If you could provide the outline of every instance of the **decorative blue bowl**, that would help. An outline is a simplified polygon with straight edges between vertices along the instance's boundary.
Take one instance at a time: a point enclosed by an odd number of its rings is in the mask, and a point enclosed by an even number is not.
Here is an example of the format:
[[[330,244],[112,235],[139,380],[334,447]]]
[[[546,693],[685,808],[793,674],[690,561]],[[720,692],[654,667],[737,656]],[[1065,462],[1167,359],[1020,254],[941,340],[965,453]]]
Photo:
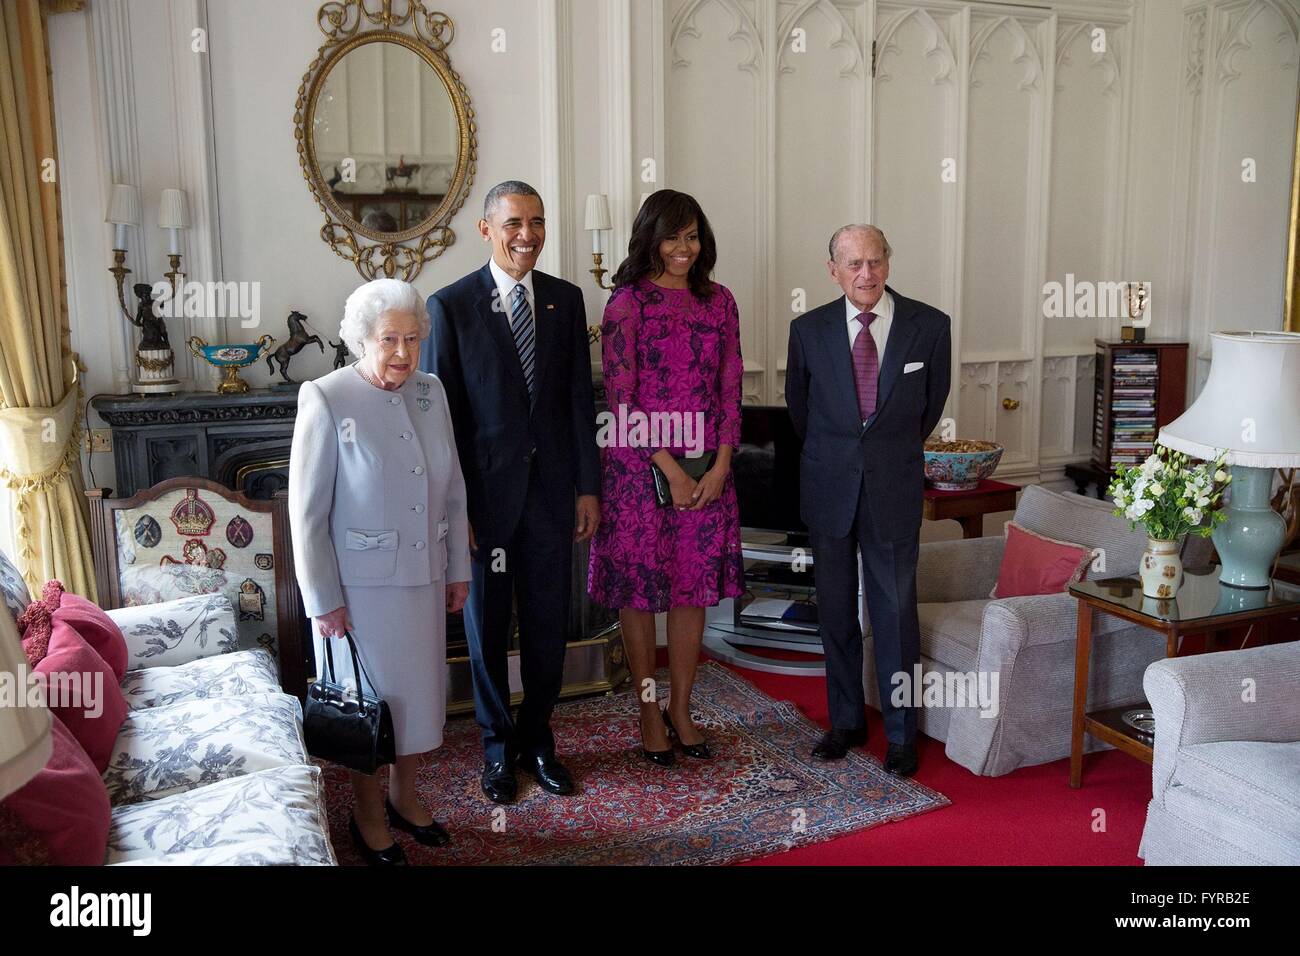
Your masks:
[[[924,444],[924,473],[928,484],[935,489],[954,491],[971,490],[995,471],[1005,449],[1004,445],[989,441],[956,440],[948,442],[931,440]]]

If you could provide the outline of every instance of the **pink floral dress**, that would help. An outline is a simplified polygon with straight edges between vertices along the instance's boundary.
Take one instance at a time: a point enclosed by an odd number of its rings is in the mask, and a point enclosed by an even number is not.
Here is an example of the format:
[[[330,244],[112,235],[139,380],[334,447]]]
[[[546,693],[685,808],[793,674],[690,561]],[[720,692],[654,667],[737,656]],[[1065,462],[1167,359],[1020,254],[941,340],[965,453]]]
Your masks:
[[[649,458],[662,447],[676,456],[685,455],[693,442],[708,453],[723,444],[739,447],[743,367],[740,349],[738,309],[730,290],[716,283],[708,301],[699,301],[689,289],[667,289],[645,281],[615,290],[606,308],[602,328],[602,362],[609,414],[601,419],[602,477],[601,521],[592,544],[588,587],[592,599],[605,607],[660,612],[679,606],[708,607],[743,593],[743,568],[738,510],[733,479],[728,475],[720,498],[698,512],[656,506]],[[637,432],[638,415],[641,421],[660,422]],[[702,424],[703,443],[699,443],[694,423]],[[677,419],[681,427],[663,427]]]

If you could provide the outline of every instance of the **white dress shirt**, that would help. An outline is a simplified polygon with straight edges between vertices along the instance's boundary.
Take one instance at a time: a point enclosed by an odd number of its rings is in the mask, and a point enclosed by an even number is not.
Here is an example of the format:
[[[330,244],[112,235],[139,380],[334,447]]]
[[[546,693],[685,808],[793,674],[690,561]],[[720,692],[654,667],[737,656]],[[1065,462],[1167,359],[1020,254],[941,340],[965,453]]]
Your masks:
[[[494,258],[489,260],[489,267],[500,296],[500,308],[504,313],[509,324],[512,312],[514,289],[520,283],[524,284],[526,298],[535,319],[536,311],[532,274],[531,270],[520,279],[516,280],[505,272],[496,262]]]
[[[886,344],[894,312],[894,302],[889,291],[885,290],[876,304],[870,311],[874,312],[876,317],[869,327],[877,348],[878,358],[878,370],[882,368]],[[846,309],[849,344],[851,351],[862,324],[858,317],[861,312],[846,295]]]

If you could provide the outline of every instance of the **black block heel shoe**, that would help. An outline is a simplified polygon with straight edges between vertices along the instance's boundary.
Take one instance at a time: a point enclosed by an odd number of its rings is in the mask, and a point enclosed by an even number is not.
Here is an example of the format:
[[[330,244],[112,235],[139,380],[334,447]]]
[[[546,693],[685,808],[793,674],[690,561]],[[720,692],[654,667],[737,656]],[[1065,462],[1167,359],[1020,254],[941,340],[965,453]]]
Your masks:
[[[666,709],[661,712],[665,724],[670,734],[676,736],[683,752],[686,756],[696,759],[709,759],[713,756],[706,742],[695,744],[687,744],[681,741],[681,736],[676,732]]]
[[[395,842],[383,850],[375,850],[369,847],[362,835],[356,822],[355,817],[351,817],[349,823],[350,836],[366,864],[377,867],[407,865],[407,860],[405,854],[400,845]]]
[[[385,806],[389,823],[394,827],[408,833],[420,844],[431,847],[439,847],[447,845],[450,841],[450,837],[446,830],[435,820],[428,826],[415,825],[403,817],[392,804],[390,800],[386,799]]]

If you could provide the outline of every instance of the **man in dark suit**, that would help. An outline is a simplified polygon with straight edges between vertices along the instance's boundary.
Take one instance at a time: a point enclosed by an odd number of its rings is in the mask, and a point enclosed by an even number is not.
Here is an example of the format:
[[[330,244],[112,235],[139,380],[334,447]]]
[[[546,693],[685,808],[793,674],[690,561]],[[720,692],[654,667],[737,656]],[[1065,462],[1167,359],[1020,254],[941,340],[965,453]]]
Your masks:
[[[850,225],[837,230],[830,241],[829,271],[845,295],[792,321],[784,396],[796,429],[803,439],[800,474],[801,516],[809,529],[815,569],[820,628],[825,652],[831,729],[812,751],[819,759],[843,759],[849,747],[865,744],[867,738],[863,676],[863,638],[858,611],[858,554],[862,559],[864,593],[873,636],[882,710],[888,742],[885,769],[903,777],[916,772],[916,706],[892,706],[893,674],[910,675],[920,656],[916,595],[916,575],[923,500],[923,443],[940,420],[950,385],[950,322],[948,316],[921,302],[905,298],[886,286],[892,251],[883,233],[874,226]]]
[[[433,294],[426,302],[432,330],[420,366],[440,377],[448,398],[468,498],[472,577],[465,615],[477,715],[484,741],[483,792],[496,803],[510,803],[517,794],[515,765],[536,777],[543,789],[562,796],[575,792],[572,777],[556,756],[550,718],[562,685],[570,599],[573,542],[589,539],[598,524],[600,480],[593,393],[583,297],[577,286],[533,269],[546,238],[542,198],[525,182],[507,181],[488,191],[478,229],[493,251],[489,264]],[[513,596],[518,608],[520,675],[525,695],[516,716],[511,715],[508,660]]]

